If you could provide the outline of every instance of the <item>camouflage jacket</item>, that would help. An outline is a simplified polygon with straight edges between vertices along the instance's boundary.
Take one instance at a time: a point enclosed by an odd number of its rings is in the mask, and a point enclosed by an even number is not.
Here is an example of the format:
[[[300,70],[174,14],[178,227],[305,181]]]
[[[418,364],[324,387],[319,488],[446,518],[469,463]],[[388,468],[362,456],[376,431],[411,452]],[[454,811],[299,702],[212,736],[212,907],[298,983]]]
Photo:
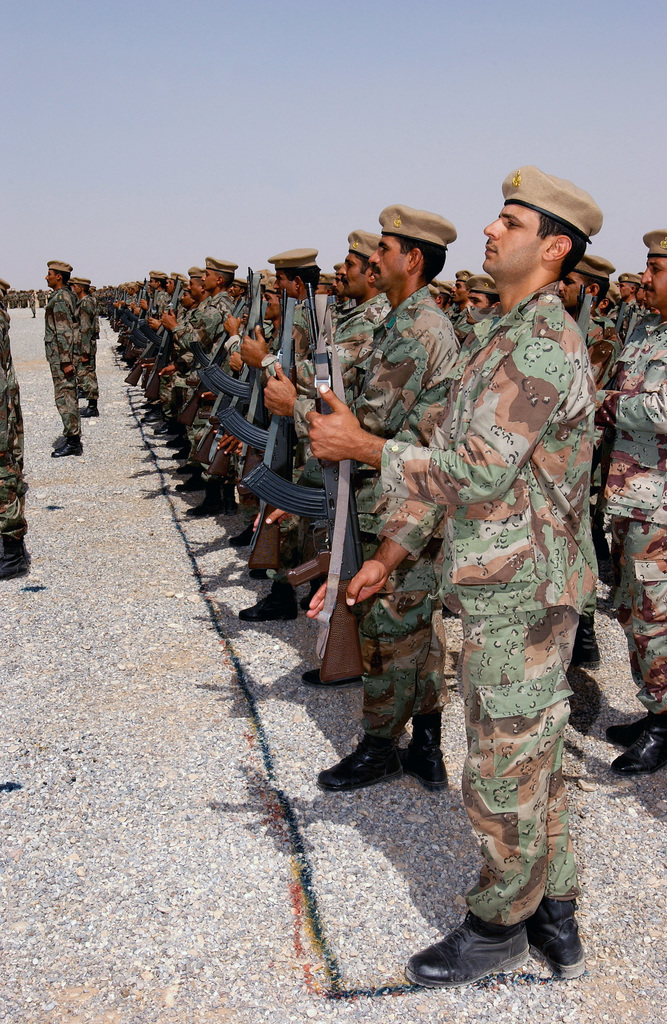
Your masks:
[[[223,316],[219,307],[208,296],[198,306],[191,310],[191,314],[188,319],[177,323],[173,336],[182,352],[190,349],[193,342],[198,342],[205,352],[210,352],[223,332],[223,323],[227,315],[227,311]]]
[[[615,421],[616,432],[605,494],[607,510],[612,515],[660,524],[667,524],[667,322],[640,327],[624,348],[618,361],[615,383],[620,396],[616,405]],[[607,396],[608,391],[598,394],[599,402]]]
[[[228,315],[233,313],[235,304],[233,299],[227,291],[222,291],[213,296],[209,296],[208,302],[221,313],[223,324]]]
[[[96,304],[94,296],[84,294],[78,303],[77,308],[77,315],[79,323],[80,338],[79,349],[81,355],[91,355],[93,340],[95,336]]]
[[[152,297],[149,301],[149,307],[153,316],[159,318],[168,306],[171,300],[169,295],[165,289],[156,289]]]
[[[371,354],[374,344],[374,333],[391,310],[385,295],[381,293],[356,307],[339,312],[334,330],[334,342],[339,360],[347,400],[351,401],[354,393],[353,388],[359,372],[359,367]],[[305,358],[300,360],[298,367],[298,379],[304,390],[311,390],[313,397],[300,397],[294,405],[294,418],[297,435],[302,438],[308,438],[308,426],[305,416],[315,408],[314,367],[312,357],[309,352]]]
[[[430,296],[427,288],[421,288],[390,313],[374,332],[372,352],[361,367],[354,383],[350,406],[362,427],[376,436],[388,438],[399,437],[408,444],[429,445],[433,428],[445,397],[450,372],[457,359],[458,345],[450,322]],[[375,511],[383,490],[380,472],[363,467],[355,473],[360,529],[377,535],[382,523]],[[433,507],[424,536],[424,544],[410,552],[416,557],[427,543],[442,517],[441,511]]]
[[[502,614],[520,610],[535,610],[562,604],[580,609],[595,585],[596,561],[590,533],[589,490],[592,449],[594,382],[581,333],[564,310],[554,284],[529,295],[503,316],[479,322],[452,372],[450,388],[429,449],[400,443],[398,438],[383,447],[382,485],[386,495],[382,535],[391,538],[410,552],[423,544],[423,525],[434,503],[445,510],[441,593],[449,607],[470,614]]]
[[[74,357],[78,344],[78,326],[76,314],[76,298],[73,292],[68,288],[64,287],[53,291],[49,298],[45,308],[45,345],[46,357],[50,364],[63,366],[73,363]]]

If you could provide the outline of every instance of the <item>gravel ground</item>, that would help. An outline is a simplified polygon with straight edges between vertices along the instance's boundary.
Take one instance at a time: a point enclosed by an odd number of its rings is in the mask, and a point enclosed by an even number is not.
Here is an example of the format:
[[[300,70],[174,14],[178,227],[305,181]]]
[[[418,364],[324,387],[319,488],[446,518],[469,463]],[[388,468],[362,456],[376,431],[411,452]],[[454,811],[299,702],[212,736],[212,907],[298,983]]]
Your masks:
[[[160,441],[146,442],[132,409],[138,399],[114,361],[114,336],[104,320],[100,348],[101,418],[84,421],[84,458],[50,459],[59,424],[42,344],[43,317],[23,310],[12,313],[12,341],[26,420],[30,576],[1,584],[0,621],[6,638],[1,670],[0,815],[3,902],[0,1021],[113,1024],[322,1021],[513,1022],[528,1010],[542,1022],[664,1022],[667,1008],[663,977],[667,882],[665,773],[635,781],[617,779],[607,768],[616,751],[603,740],[605,726],[638,715],[622,632],[610,614],[608,586],[600,584],[598,624],[604,662],[597,673],[572,672],[573,716],[567,734],[566,769],[583,891],[579,916],[590,972],[574,983],[553,983],[542,965],[530,959],[523,971],[463,990],[429,992],[405,984],[405,959],[457,923],[479,858],[458,791],[465,744],[455,668],[461,640],[457,620],[445,619],[449,650],[446,671],[451,693],[443,745],[452,782],[447,794],[429,795],[408,779],[338,798],[318,791],[314,775],[352,748],[361,706],[358,687],[323,695],[300,684],[301,670],[314,664],[314,627],[307,619],[250,628],[235,616],[268,588],[247,578],[244,561],[225,541],[243,525],[240,516],[190,521],[183,512],[200,497],[174,494],[176,464]]]

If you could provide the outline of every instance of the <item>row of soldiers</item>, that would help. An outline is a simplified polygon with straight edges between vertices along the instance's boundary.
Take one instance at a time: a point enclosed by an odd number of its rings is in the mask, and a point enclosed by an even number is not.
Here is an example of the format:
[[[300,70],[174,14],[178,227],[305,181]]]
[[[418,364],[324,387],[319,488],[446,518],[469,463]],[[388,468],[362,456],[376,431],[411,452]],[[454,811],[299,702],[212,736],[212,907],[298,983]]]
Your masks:
[[[380,213],[380,233],[352,231],[331,303],[316,301],[320,277],[316,249],[291,250],[274,256],[258,311],[257,280],[249,281],[249,311],[229,294],[238,266],[216,258],[192,269],[177,303],[177,277],[154,271],[137,303],[125,288],[114,305],[114,323],[123,330],[122,349],[152,395],[145,417],[184,460],[184,489],[205,491],[194,515],[235,511],[237,493],[247,504],[247,528],[231,542],[256,544],[262,528],[280,524],[281,556],[267,596],[240,615],[247,622],[295,617],[296,603],[291,581],[309,578],[298,566],[309,558],[315,572],[308,614],[322,623],[322,667],[303,676],[310,686],[331,689],[355,681],[354,664],[363,681],[363,735],[355,750],[318,776],[319,787],[336,795],[409,774],[431,793],[448,786],[441,745],[444,650],[433,620],[440,601],[462,620],[462,675],[468,749],[463,775],[464,803],[481,844],[483,863],[478,882],[467,895],[468,915],[448,937],[412,957],[405,971],[412,982],[435,986],[461,985],[522,963],[531,945],[560,977],[575,978],[586,968],[574,912],[578,886],[561,764],[570,689],[567,678],[580,616],[591,605],[598,570],[589,516],[595,421],[608,446],[605,500],[621,575],[617,595],[640,698],[648,713],[639,722],[610,728],[609,738],[628,747],[611,767],[628,776],[656,770],[667,763],[667,685],[664,678],[665,495],[667,268],[667,231],[646,234],[649,261],[641,280],[649,316],[626,307],[601,322],[613,267],[585,250],[602,223],[602,213],[587,192],[528,165],[507,175],[499,217],[485,229],[484,301],[459,317],[447,315],[437,281],[457,229],[440,215],[396,205]],[[329,641],[352,608],[357,615],[360,659],[348,658],[351,643],[328,659]],[[276,437],[287,424],[296,437],[292,460],[278,467]],[[410,744],[399,750],[398,739],[411,721]],[[263,499],[258,517],[251,494]]]

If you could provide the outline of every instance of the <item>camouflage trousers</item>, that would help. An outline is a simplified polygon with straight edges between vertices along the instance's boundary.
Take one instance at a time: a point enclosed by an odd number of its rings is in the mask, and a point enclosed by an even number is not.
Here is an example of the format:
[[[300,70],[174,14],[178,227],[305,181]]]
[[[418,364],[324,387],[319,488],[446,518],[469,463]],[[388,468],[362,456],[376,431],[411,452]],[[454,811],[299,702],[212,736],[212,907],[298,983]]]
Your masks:
[[[667,712],[667,526],[653,524],[625,518],[613,518],[612,523],[612,558],[617,576],[615,596],[615,606],[628,643],[632,676],[638,688],[638,698],[648,711],[658,713]]]
[[[467,894],[468,907],[478,918],[505,926],[525,920],[535,911],[543,896],[563,900],[573,899],[578,893],[576,867],[568,828],[569,818],[561,765],[563,733],[569,714],[567,673],[579,615],[570,607],[557,607],[538,611],[485,617],[463,615],[462,673],[468,747],[462,782],[463,802],[480,843],[483,862],[478,883]]]
[[[65,437],[80,436],[81,432],[81,423],[77,395],[77,380],[75,372],[68,379],[63,373],[60,363],[49,362],[54,386],[55,403],[63,424],[63,433]]]
[[[24,512],[25,485],[23,479],[23,425],[18,397],[14,398],[10,393],[9,385],[5,375],[0,369],[0,534],[13,540],[19,540],[25,535],[27,528]]]
[[[449,699],[448,691],[443,686],[445,652],[433,624],[433,618],[439,602],[433,596],[437,586],[430,551],[413,563],[404,563],[389,576],[386,588],[361,606],[360,637],[364,667],[363,724],[364,731],[380,738],[397,738],[408,721],[415,716],[439,712]],[[364,560],[369,559],[377,548],[377,540],[372,534],[362,534]]]
[[[96,373],[96,364],[97,342],[95,339],[91,344],[90,351],[86,353],[87,361],[84,361],[83,353],[79,358],[76,365],[77,386],[82,390],[88,400],[97,400],[99,397],[99,388]]]

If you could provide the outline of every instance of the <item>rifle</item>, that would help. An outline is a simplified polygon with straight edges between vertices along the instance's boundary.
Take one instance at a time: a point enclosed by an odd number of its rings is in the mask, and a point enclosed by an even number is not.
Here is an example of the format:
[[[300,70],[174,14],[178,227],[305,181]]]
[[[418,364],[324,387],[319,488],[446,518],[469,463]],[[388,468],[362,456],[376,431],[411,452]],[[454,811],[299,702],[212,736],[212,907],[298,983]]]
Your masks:
[[[291,481],[294,443],[294,426],[292,418],[275,415],[271,419],[264,451],[263,464],[283,478]],[[279,569],[280,565],[280,525],[276,522],[268,524],[265,518],[276,509],[262,501],[260,505],[259,524],[253,534],[248,564],[249,568]],[[281,328],[280,362],[287,375],[291,376],[291,370],[294,360],[293,323],[294,319],[295,299],[289,298],[284,300]]]
[[[172,332],[161,326],[156,336],[161,338],[152,370],[148,377],[145,392],[147,399],[152,400],[159,398],[160,384],[160,371],[168,364],[172,342]],[[167,308],[172,311],[176,308],[182,287],[182,283],[179,278],[175,284],[174,290]]]
[[[357,620],[346,604],[347,584],[361,566],[362,554],[354,493],[350,485],[350,459],[337,463],[321,460],[324,487],[320,488],[304,487],[282,478],[263,462],[242,479],[245,486],[267,504],[293,514],[314,519],[314,528],[323,523],[328,537],[328,550],[319,552],[314,559],[287,573],[287,579],[295,586],[328,572],[327,595],[323,612],[318,617],[321,627],[317,650],[322,662],[319,675],[325,683],[356,676],[363,672]],[[321,384],[331,385],[340,398],[345,398],[336,349],[331,345],[332,368],[330,370],[326,347],[331,328],[330,316],[325,316],[322,331],[318,331],[312,287],[308,286],[307,304],[312,339],[318,339],[314,347],[315,383],[318,396]],[[316,398],[318,411],[327,412],[321,399]]]

